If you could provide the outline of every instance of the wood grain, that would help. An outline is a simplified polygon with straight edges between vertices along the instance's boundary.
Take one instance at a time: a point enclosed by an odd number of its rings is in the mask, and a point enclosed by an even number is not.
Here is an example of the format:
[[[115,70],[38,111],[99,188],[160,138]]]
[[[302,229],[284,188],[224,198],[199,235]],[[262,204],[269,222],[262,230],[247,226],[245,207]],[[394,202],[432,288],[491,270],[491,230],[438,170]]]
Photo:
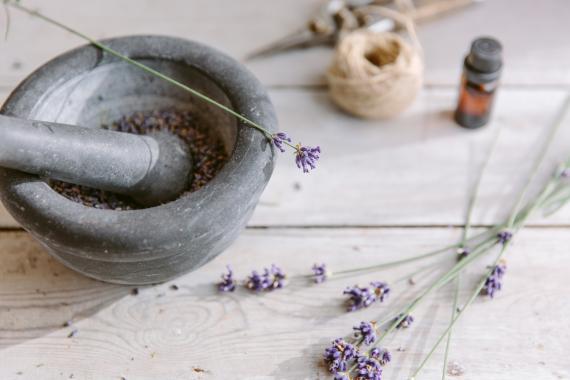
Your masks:
[[[416,275],[417,286],[406,281],[421,264],[391,269],[377,274],[333,280],[319,286],[305,284],[306,280],[292,279],[288,288],[270,294],[256,295],[241,291],[227,295],[217,295],[213,285],[226,264],[231,264],[241,279],[252,269],[273,263],[281,264],[290,275],[306,275],[314,262],[327,262],[331,270],[347,269],[351,265],[367,265],[411,256],[454,241],[459,237],[459,229],[332,229],[248,230],[230,250],[200,270],[167,284],[140,289],[138,296],[130,295],[130,289],[92,281],[70,271],[49,257],[23,232],[0,233],[0,379],[56,379],[73,377],[77,379],[192,379],[329,379],[320,362],[321,353],[331,338],[350,334],[352,326],[363,320],[382,319],[409,300],[431,276]],[[570,237],[564,228],[524,230],[508,254],[509,269],[503,292],[493,301],[482,298],[475,303],[455,330],[450,358],[459,363],[466,373],[457,379],[563,379],[569,376],[566,349],[570,344],[570,331],[564,321],[570,312],[564,268],[570,267],[570,257],[567,253]],[[387,380],[407,378],[446,324],[450,314],[451,289],[445,288],[429,299],[415,315],[418,322],[408,330],[399,332],[386,342],[395,358],[384,374]],[[354,313],[344,313],[341,293],[345,286],[374,279],[387,280],[395,291],[387,303]],[[427,367],[422,379],[440,379],[441,354],[441,349]],[[484,271],[485,259],[474,266],[463,282],[468,288]],[[442,269],[452,264],[454,252],[430,262]],[[73,320],[72,327],[61,327],[67,320]],[[469,295],[466,287],[461,294],[463,300]],[[71,338],[66,337],[75,328],[78,332]],[[172,283],[180,289],[171,290]]]
[[[454,105],[457,91],[445,88],[426,88],[410,111],[396,120],[383,122],[357,120],[342,114],[332,106],[325,92],[293,89],[275,89],[270,92],[276,106],[282,130],[306,144],[319,144],[323,150],[319,168],[309,175],[299,173],[289,152],[281,156],[273,177],[251,221],[250,226],[375,226],[458,225],[463,222],[468,194],[492,139],[500,127],[498,147],[486,172],[474,217],[474,224],[495,224],[503,221],[528,175],[532,161],[561,106],[566,91],[551,89],[533,90],[503,89],[498,98],[493,123],[486,128],[475,131],[464,130],[452,122],[450,112]],[[565,123],[550,152],[550,157],[536,186],[541,185],[556,163],[570,156],[570,118]],[[570,225],[570,207],[547,219],[535,218],[531,224]],[[0,211],[0,226],[16,226],[15,222],[4,211]]]
[[[26,4],[98,38],[135,34],[165,34],[198,40],[222,49],[238,59],[242,59],[250,52],[303,27],[321,2],[317,0],[199,0],[171,0],[158,2],[149,0],[102,0],[79,5],[71,0],[53,0],[48,3],[37,0],[27,0]],[[542,0],[539,7],[534,0],[488,0],[420,26],[419,35],[424,49],[426,65],[426,83],[457,85],[462,61],[472,39],[481,35],[491,35],[500,39],[505,47],[505,62],[504,83],[515,85],[541,84],[558,86],[570,84],[570,42],[566,37],[570,32],[567,16],[570,11],[570,3],[564,0]],[[29,72],[54,56],[84,43],[73,36],[13,10],[10,34],[7,41],[0,41],[0,85],[15,85]],[[328,48],[316,48],[251,62],[247,64],[265,84],[275,86],[304,86],[324,83],[323,74],[331,59],[332,51]],[[0,29],[4,30],[5,18],[0,16]]]

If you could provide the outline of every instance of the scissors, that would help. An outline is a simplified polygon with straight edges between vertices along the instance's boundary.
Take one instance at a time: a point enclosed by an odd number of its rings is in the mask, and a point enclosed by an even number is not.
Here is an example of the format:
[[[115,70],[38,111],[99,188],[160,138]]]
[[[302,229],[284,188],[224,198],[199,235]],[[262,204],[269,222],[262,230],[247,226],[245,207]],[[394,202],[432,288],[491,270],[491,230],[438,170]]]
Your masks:
[[[395,30],[398,26],[394,20],[373,14],[367,14],[359,11],[371,5],[385,5],[392,2],[391,0],[328,0],[310,20],[304,28],[271,44],[253,52],[246,57],[247,60],[268,56],[296,49],[313,47],[319,45],[326,45],[333,46],[344,34],[357,29],[364,28],[378,32],[386,32]],[[439,15],[483,0],[439,0],[430,5],[425,5],[414,10],[411,15],[416,22],[435,17]]]
[[[389,19],[384,19],[371,21],[370,18],[364,18],[356,15],[353,11],[357,8],[379,3],[379,0],[328,0],[310,20],[304,28],[254,52],[248,55],[246,59],[251,59],[275,54],[295,49],[312,47],[319,45],[333,45],[342,34],[363,27],[368,26],[373,23],[377,24],[374,29],[380,31],[387,31],[392,30],[395,26],[393,21]]]

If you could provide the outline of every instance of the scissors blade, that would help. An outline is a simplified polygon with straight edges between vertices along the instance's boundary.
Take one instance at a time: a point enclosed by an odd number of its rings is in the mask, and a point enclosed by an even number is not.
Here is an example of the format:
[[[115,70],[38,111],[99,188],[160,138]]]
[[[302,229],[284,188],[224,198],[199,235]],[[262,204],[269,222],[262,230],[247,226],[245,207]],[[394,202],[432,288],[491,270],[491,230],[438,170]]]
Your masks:
[[[284,52],[295,49],[299,49],[325,44],[334,43],[334,36],[326,34],[320,35],[308,29],[304,29],[299,31],[251,53],[246,58],[246,60],[262,57]]]

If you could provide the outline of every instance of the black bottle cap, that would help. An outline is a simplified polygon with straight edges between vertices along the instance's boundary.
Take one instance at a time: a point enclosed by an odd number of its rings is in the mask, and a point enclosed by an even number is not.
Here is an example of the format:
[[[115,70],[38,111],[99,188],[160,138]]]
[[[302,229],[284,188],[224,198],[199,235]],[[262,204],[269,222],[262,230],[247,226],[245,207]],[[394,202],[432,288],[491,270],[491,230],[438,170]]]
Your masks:
[[[483,73],[491,73],[500,70],[502,65],[502,45],[497,40],[490,37],[481,37],[472,42],[470,54],[468,55],[467,60],[468,64],[474,69]]]

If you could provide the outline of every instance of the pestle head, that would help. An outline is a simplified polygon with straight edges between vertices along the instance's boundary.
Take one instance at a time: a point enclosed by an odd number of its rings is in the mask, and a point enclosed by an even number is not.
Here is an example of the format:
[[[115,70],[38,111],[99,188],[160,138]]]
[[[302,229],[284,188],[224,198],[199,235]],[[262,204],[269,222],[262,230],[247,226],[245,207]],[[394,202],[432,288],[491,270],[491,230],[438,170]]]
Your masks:
[[[146,176],[129,191],[129,195],[139,203],[145,206],[154,206],[172,201],[181,195],[188,187],[191,177],[193,165],[192,158],[187,144],[177,136],[165,131],[158,131],[153,133],[142,136],[148,144],[152,159]]]
[[[94,128],[84,128],[63,124],[21,119],[0,115],[0,166],[67,182],[131,196],[144,206],[155,206],[175,199],[187,189],[192,171],[192,158],[188,147],[180,138],[166,131],[158,131],[148,135],[137,135]]]

